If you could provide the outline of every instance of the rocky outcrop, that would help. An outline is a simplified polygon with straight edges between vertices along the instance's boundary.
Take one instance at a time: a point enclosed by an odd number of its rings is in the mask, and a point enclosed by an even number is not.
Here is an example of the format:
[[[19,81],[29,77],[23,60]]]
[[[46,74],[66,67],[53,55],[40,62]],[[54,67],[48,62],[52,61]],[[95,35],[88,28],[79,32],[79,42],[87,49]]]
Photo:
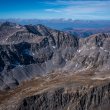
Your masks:
[[[0,43],[5,43],[6,45],[6,40],[12,35],[18,31],[20,31],[22,28],[23,27],[14,23],[6,22],[4,24],[3,22],[0,26]]]
[[[90,87],[81,87],[77,89],[67,87],[61,88],[60,88],[42,93],[41,93],[37,95],[25,98],[22,102],[18,108],[18,110],[105,110],[109,110],[110,104],[110,83],[109,83],[98,86]]]
[[[2,29],[3,30],[5,30],[5,34],[3,34],[3,38],[1,42],[0,49],[0,64],[1,62],[0,69],[0,89],[7,89],[12,88],[19,84],[20,83],[25,80],[28,80],[36,76],[40,76],[43,74],[49,73],[57,68],[61,68],[65,66],[66,62],[66,59],[71,59],[78,47],[78,39],[75,37],[69,34],[48,28],[45,27],[41,25],[33,26],[29,25],[23,26],[18,25],[9,23],[5,22],[7,23],[3,23],[1,27],[2,28],[1,33],[3,33]],[[11,29],[15,29],[17,31],[8,31],[7,28]],[[6,37],[6,33],[9,36],[7,37]],[[6,28],[3,29],[4,25]]]
[[[78,70],[83,71],[81,70],[94,69],[98,71],[109,71],[110,69],[110,44],[109,46],[110,38],[110,34],[108,33],[109,34],[105,33],[107,34],[97,34],[84,39],[80,39],[79,42],[79,47],[76,53],[75,54],[75,55],[69,64],[67,65],[65,69],[71,70],[71,69],[75,71]]]

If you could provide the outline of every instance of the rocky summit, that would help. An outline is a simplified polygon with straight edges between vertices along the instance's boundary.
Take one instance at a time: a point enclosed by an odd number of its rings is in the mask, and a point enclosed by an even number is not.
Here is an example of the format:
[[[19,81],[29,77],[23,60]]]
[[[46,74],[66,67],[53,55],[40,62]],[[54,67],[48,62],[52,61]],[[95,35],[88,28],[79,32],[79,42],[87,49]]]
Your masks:
[[[42,25],[41,24],[37,25],[19,25],[14,23],[6,22],[0,25],[0,110],[105,110],[109,110],[110,104],[110,84],[109,80],[110,76],[110,33],[101,33],[90,36],[86,38],[80,38],[73,35],[69,33],[52,29]]]
[[[22,81],[30,79],[36,76],[41,76],[44,74],[46,74],[54,70],[59,68],[63,68],[66,64],[66,59],[71,59],[76,51],[77,51],[78,45],[78,38],[75,37],[69,34],[55,30],[53,30],[41,25],[34,26],[30,25],[23,26],[17,25],[15,25],[11,23],[3,23],[1,27],[1,32],[0,32],[2,36],[0,37],[2,40],[1,39],[0,52],[0,64],[1,62],[0,69],[0,73],[1,71],[0,78],[0,87],[1,89],[5,89],[12,88],[17,85]],[[6,30],[9,29],[10,31]],[[3,33],[5,32],[6,34]]]

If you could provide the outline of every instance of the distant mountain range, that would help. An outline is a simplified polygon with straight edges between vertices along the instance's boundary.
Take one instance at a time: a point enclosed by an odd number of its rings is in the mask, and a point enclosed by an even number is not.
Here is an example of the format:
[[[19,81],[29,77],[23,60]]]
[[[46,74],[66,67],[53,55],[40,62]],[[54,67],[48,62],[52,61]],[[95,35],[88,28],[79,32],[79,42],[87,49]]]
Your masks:
[[[72,34],[78,37],[82,38],[89,37],[91,35],[97,34],[100,33],[110,33],[110,27],[106,28],[70,28],[69,30],[69,28],[62,30],[64,31]]]
[[[77,20],[67,19],[69,20],[61,19],[53,19],[47,20],[49,19],[42,19],[44,20],[40,19],[0,19],[0,22],[4,22],[6,21],[13,22],[24,25],[28,25],[30,24],[34,25],[38,24],[42,24],[49,27],[56,29],[60,29],[60,30],[69,28],[69,29],[73,28],[71,29],[76,28],[109,28],[110,26],[110,20]]]
[[[51,28],[60,30],[66,32],[68,32],[78,37],[87,37],[94,34],[103,33],[109,33],[110,31],[110,20],[77,20],[67,19],[69,20],[61,19],[49,19],[51,20],[43,19],[45,20],[37,19],[0,19],[0,24],[7,21],[12,22],[14,22],[18,24],[25,25],[31,25],[29,24],[34,25],[41,24]]]

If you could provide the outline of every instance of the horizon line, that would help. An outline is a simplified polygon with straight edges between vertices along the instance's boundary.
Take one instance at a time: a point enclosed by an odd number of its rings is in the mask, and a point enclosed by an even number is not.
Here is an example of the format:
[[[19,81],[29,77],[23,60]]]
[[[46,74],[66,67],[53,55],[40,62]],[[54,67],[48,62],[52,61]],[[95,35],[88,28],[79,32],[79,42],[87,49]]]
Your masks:
[[[77,19],[67,18],[69,19],[65,18],[44,18],[46,19],[38,18],[0,18],[0,20],[14,20],[12,19],[17,20],[56,20],[69,21],[110,21],[110,19]]]

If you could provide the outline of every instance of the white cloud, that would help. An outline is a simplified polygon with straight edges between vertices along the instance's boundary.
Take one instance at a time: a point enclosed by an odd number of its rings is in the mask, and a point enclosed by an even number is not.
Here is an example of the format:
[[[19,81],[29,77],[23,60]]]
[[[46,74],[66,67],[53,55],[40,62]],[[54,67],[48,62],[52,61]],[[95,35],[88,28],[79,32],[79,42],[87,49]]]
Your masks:
[[[98,1],[91,0],[93,1],[85,1],[77,0],[79,1],[68,0],[70,1],[62,0],[56,0],[58,1],[51,2],[47,2],[45,3],[51,5],[52,8],[46,9],[44,9],[44,13],[45,12],[53,14],[58,14],[58,16],[62,16],[60,15],[70,18],[76,17],[75,18],[79,17],[80,18],[87,17],[96,18],[101,17],[108,18],[110,19],[109,11],[110,9],[109,3],[110,5],[110,1],[106,1],[108,0],[104,1],[104,0],[100,1],[96,0]]]
[[[45,9],[46,12],[52,12],[59,13],[63,11],[56,9],[55,9]]]
[[[103,13],[104,8],[103,10],[103,6],[102,8],[98,7],[94,7],[90,6],[92,7],[84,6],[68,6],[63,8],[59,8],[53,9],[54,8],[49,9],[45,9],[46,12],[52,12],[59,13],[72,14],[89,14],[102,11]]]

